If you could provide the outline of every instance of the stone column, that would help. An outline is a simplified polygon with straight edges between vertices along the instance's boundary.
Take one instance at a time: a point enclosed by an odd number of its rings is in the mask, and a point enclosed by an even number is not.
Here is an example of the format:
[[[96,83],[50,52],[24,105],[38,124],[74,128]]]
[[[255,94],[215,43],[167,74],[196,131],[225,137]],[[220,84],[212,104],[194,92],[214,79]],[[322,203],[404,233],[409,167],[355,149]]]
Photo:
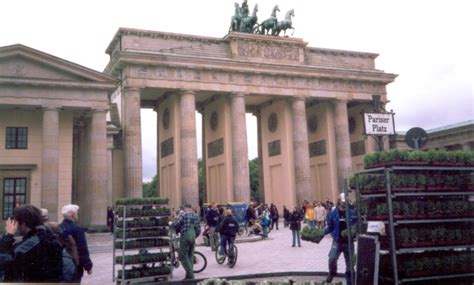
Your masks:
[[[258,110],[253,114],[256,116],[257,122],[257,140],[258,148],[259,166],[258,164],[259,170],[259,188],[258,190],[260,201],[265,201],[265,191],[264,178],[263,157],[262,133],[262,125],[261,112],[262,111]]]
[[[107,172],[105,171],[107,168],[107,145],[106,122],[106,110],[93,110],[90,127],[90,146],[89,150],[90,164],[88,166],[90,170],[88,179],[90,188],[86,189],[90,204],[86,205],[89,224],[91,226],[106,226],[106,220],[107,196],[106,194],[107,182]],[[84,214],[86,211],[82,211]]]
[[[181,183],[182,199],[183,204],[188,203],[197,209],[199,206],[198,191],[197,150],[196,127],[196,123],[195,114],[196,110],[195,97],[195,92],[188,90],[186,90],[181,93],[180,100],[180,144]]]
[[[335,125],[336,147],[337,172],[338,188],[338,192],[343,192],[344,179],[348,177],[351,173],[352,169],[352,162],[350,148],[350,140],[348,122],[347,100],[338,100],[334,103],[335,111]]]
[[[295,186],[297,203],[299,204],[305,200],[312,201],[316,198],[311,188],[310,171],[310,164],[307,129],[305,99],[300,97],[296,97],[292,99],[292,106],[293,140],[295,176]]]
[[[114,203],[113,198],[114,200],[113,189],[113,135],[108,135],[107,138],[107,189],[106,196],[107,206],[113,206]]]
[[[231,95],[232,137],[232,155],[233,187],[234,201],[249,203],[250,199],[250,187],[249,178],[248,157],[247,134],[246,130],[245,103],[244,94],[240,93]]]
[[[42,163],[41,167],[42,171],[41,186],[41,207],[47,209],[49,213],[49,219],[52,221],[58,221],[59,217],[58,212],[58,176],[59,154],[59,109],[47,107],[43,109],[42,136],[43,136]]]
[[[141,135],[141,118],[140,111],[141,107],[140,102],[140,89],[136,88],[125,88],[122,90],[123,130],[123,144],[125,179],[125,191],[126,197],[142,197],[142,158]]]
[[[160,156],[161,158],[160,149],[160,139],[159,132],[160,134],[161,124],[160,115],[158,111],[159,109],[157,105],[154,109],[155,113],[156,111],[157,122],[156,147],[157,160],[156,163],[156,182],[157,180],[155,192],[159,195],[157,196],[161,196],[160,189],[160,173],[161,169],[160,164]]]

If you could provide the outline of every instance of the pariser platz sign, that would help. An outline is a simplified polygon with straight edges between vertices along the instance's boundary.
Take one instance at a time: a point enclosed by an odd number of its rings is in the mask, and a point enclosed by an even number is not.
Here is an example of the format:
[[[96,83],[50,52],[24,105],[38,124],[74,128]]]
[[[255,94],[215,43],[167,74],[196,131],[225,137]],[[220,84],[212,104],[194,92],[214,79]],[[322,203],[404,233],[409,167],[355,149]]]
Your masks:
[[[370,135],[395,135],[394,118],[394,113],[364,113],[364,120],[365,134]]]

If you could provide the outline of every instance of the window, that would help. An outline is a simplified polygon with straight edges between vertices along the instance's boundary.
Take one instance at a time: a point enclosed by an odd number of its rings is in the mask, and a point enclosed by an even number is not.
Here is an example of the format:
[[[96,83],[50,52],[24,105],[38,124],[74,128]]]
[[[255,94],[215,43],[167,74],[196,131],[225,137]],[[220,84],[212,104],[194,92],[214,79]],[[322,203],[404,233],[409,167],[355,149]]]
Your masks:
[[[26,178],[5,178],[3,185],[3,219],[5,220],[13,215],[13,210],[15,207],[26,203]]]
[[[27,149],[27,144],[28,128],[24,127],[7,127],[6,130],[6,149]]]

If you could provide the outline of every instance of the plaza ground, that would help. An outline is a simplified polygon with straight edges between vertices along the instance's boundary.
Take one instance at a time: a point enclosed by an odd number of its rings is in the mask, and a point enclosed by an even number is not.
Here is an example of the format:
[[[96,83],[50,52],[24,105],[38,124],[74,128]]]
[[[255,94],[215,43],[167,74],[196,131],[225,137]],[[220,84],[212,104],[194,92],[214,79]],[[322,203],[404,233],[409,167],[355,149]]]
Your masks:
[[[328,235],[318,244],[302,241],[302,247],[291,247],[292,239],[291,231],[287,228],[280,227],[280,230],[273,230],[266,241],[258,238],[238,238],[241,242],[237,243],[239,253],[237,263],[233,269],[226,266],[217,264],[214,254],[209,247],[198,245],[195,250],[202,252],[207,258],[208,264],[204,271],[194,275],[199,279],[204,278],[246,275],[253,275],[261,273],[296,272],[308,272],[309,277],[294,277],[293,280],[308,280],[323,281],[328,271],[328,254],[333,239]],[[85,275],[82,280],[82,284],[113,284],[112,276],[113,256],[112,244],[113,238],[109,232],[100,234],[91,234],[87,236],[91,256],[94,266],[92,275]],[[186,276],[182,266],[173,270],[171,281],[181,280]],[[342,273],[346,270],[342,254],[338,262],[338,273]],[[202,243],[202,237],[198,237],[198,244]],[[282,277],[272,279],[283,280],[288,278]],[[334,281],[344,280],[335,277]],[[116,266],[116,270],[122,266]],[[121,253],[116,250],[116,254]]]

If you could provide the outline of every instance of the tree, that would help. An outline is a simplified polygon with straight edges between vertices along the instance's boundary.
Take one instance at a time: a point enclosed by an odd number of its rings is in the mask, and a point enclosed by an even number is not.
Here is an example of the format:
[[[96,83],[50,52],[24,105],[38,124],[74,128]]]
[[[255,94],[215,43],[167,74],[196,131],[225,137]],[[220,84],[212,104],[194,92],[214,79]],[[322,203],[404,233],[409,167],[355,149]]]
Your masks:
[[[257,157],[249,161],[249,172],[251,196],[253,196],[254,197],[256,201],[260,201],[260,195],[259,188],[260,190],[259,179],[259,158]]]
[[[157,180],[157,176],[155,175],[152,180],[153,181],[143,183],[143,197],[157,197],[159,196],[157,190],[157,183],[159,183]]]

